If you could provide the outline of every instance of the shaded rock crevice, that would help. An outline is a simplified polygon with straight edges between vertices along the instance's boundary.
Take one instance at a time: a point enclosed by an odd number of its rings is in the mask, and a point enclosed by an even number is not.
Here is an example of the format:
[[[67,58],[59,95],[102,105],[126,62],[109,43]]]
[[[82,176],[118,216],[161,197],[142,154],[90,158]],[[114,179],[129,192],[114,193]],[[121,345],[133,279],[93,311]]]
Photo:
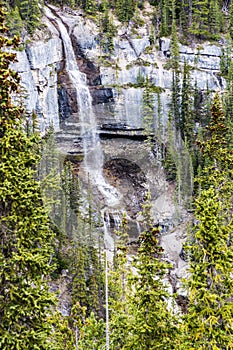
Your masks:
[[[131,217],[135,218],[136,214],[141,210],[141,204],[144,200],[146,192],[146,177],[144,173],[140,167],[136,163],[124,158],[114,158],[105,162],[103,168],[104,174],[110,184],[119,189],[123,194],[127,211]]]

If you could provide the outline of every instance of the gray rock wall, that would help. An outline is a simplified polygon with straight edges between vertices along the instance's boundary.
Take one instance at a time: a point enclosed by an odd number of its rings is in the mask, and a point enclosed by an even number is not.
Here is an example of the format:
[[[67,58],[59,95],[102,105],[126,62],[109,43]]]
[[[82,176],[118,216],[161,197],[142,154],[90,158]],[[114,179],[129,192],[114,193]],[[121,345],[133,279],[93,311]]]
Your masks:
[[[52,124],[55,131],[59,130],[58,92],[58,78],[57,71],[58,63],[63,60],[62,43],[58,36],[55,36],[46,41],[32,42],[26,46],[26,50],[17,52],[17,62],[12,65],[12,69],[18,71],[21,77],[22,90],[25,91],[26,97],[25,102],[25,106],[28,113],[36,112],[38,114],[40,127],[42,135]]]
[[[166,68],[170,54],[170,38],[161,38],[155,47],[151,48],[146,28],[143,32],[143,36],[136,38],[129,29],[119,28],[118,34],[114,40],[114,49],[111,57],[106,57],[99,43],[98,27],[92,20],[84,18],[78,11],[61,13],[55,6],[53,10],[60,16],[67,27],[73,42],[80,68],[87,76],[87,80],[91,87],[97,118],[101,124],[103,114],[106,122],[109,117],[113,120],[125,122],[132,126],[138,126],[142,124],[141,107],[143,89],[138,87],[139,79],[148,77],[155,86],[163,88],[161,95],[162,111],[165,123],[168,110],[169,99],[172,83],[172,71]],[[29,113],[35,111],[39,116],[39,120],[42,134],[52,124],[57,132],[59,129],[59,113],[62,118],[66,118],[76,110],[70,82],[66,80],[66,73],[61,70],[64,65],[65,58],[63,52],[62,43],[54,20],[44,17],[44,22],[47,27],[44,41],[41,34],[39,40],[34,40],[26,45],[26,50],[17,52],[18,61],[12,67],[19,72],[21,76],[22,85],[26,92],[26,108]],[[209,90],[218,91],[225,87],[225,81],[217,76],[220,69],[220,60],[222,53],[221,46],[206,44],[201,47],[196,46],[192,47],[179,45],[181,66],[185,60],[193,67],[191,78],[193,85],[197,85],[201,91]]]

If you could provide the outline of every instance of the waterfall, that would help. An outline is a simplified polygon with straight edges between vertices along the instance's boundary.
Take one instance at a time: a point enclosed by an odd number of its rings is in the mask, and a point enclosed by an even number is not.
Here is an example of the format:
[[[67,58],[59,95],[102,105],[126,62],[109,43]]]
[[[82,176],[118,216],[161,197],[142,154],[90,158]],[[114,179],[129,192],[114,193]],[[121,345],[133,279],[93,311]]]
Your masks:
[[[64,45],[65,63],[65,67],[73,86],[76,90],[77,100],[77,104],[79,109],[80,127],[81,137],[83,141],[84,161],[84,167],[86,172],[92,181],[98,188],[105,198],[107,205],[113,207],[119,204],[121,197],[117,190],[112,186],[106,182],[102,172],[103,164],[103,155],[97,131],[97,127],[95,117],[92,106],[92,99],[86,81],[86,75],[80,72],[76,59],[72,43],[66,27],[60,18],[55,16],[49,8],[45,6],[45,13],[48,19],[56,22]]]
[[[103,209],[101,213],[103,219],[104,229],[104,241],[106,252],[106,257],[108,261],[113,261],[114,249],[114,240],[110,233],[110,218],[109,213],[105,210],[107,209]]]
[[[141,228],[140,224],[136,219],[136,223],[138,236],[140,236],[141,232]]]
[[[82,140],[84,156],[83,166],[86,173],[93,185],[97,186],[99,192],[104,196],[105,206],[114,208],[116,207],[120,207],[121,195],[116,189],[107,182],[102,173],[103,165],[103,154],[99,138],[97,132],[97,128],[95,116],[92,107],[92,99],[86,81],[86,75],[79,70],[76,59],[71,39],[66,27],[60,18],[52,12],[49,8],[45,6],[45,15],[51,22],[55,22],[56,26],[60,33],[64,48],[65,62],[65,68],[70,80],[76,91],[77,99],[77,103],[79,111],[78,115],[80,122],[80,131]],[[104,211],[102,215],[104,223],[104,238],[106,251],[109,251],[108,258],[112,261],[112,252],[114,248],[114,241],[110,233],[109,227],[104,218]]]

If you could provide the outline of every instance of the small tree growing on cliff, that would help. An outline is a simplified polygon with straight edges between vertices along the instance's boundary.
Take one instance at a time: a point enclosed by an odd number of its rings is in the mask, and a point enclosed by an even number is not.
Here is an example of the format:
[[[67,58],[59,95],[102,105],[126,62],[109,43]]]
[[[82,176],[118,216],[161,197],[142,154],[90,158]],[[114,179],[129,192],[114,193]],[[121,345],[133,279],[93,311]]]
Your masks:
[[[153,140],[155,132],[155,98],[153,93],[151,89],[148,77],[147,76],[145,84],[145,88],[143,92],[143,97],[142,110],[144,134],[146,137],[146,141],[148,145],[152,148],[153,146]]]
[[[137,1],[131,0],[116,0],[116,12],[118,17],[121,22],[128,22],[134,15],[136,9]]]
[[[20,15],[19,11],[18,6],[13,7],[15,8],[9,8],[7,12],[6,19],[7,26],[11,35],[20,35],[22,31],[23,27],[23,22]]]
[[[124,214],[119,229],[115,232],[118,237],[115,243],[115,248],[114,265],[109,274],[109,295],[110,317],[110,342],[111,346],[110,349],[118,350],[122,349],[127,341],[128,327],[128,306],[129,302],[128,295],[128,277],[130,273],[129,268],[127,265],[127,245],[129,237],[128,234],[128,226],[127,221],[126,214]]]
[[[41,14],[38,1],[34,0],[19,0],[18,3],[19,11],[22,19],[25,21],[27,29],[29,33],[29,34],[33,34],[33,33],[40,23],[40,20]]]

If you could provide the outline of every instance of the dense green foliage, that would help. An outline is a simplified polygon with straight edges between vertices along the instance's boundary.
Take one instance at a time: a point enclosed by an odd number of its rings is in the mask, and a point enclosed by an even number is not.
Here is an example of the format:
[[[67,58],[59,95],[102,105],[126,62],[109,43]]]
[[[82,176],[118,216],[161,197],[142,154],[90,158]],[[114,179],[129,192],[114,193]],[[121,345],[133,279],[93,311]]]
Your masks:
[[[202,153],[204,153],[205,165],[201,175],[198,181],[202,190],[195,202],[195,216],[199,223],[194,228],[192,237],[190,239],[190,244],[187,248],[190,255],[190,278],[188,279],[189,295],[190,300],[187,315],[185,319],[186,335],[186,340],[183,348],[204,349],[232,349],[233,343],[232,321],[233,317],[232,296],[233,290],[232,269],[233,263],[232,240],[233,220],[231,206],[232,201],[233,159],[232,151],[228,147],[225,136],[227,130],[218,95],[216,94],[211,111],[211,119],[209,127],[207,129],[206,142],[201,144]]]
[[[22,109],[13,105],[10,95],[19,93],[19,76],[9,68],[10,63],[14,61],[15,55],[7,50],[8,46],[18,47],[18,39],[9,40],[4,37],[6,30],[3,24],[3,13],[1,7],[0,12],[0,98],[0,151],[0,242],[0,321],[1,325],[0,332],[0,347],[5,350],[16,349],[60,349],[60,345],[56,343],[54,328],[49,320],[53,312],[52,306],[56,304],[55,295],[49,291],[48,278],[54,267],[50,264],[54,253],[52,248],[54,237],[47,214],[43,207],[39,184],[35,177],[36,167],[38,159],[39,136],[33,133],[29,135],[23,129],[24,118]]]
[[[129,315],[128,336],[127,343],[124,348],[129,349],[137,348],[141,350],[152,349],[174,349],[179,347],[178,318],[175,317],[172,310],[169,310],[168,300],[173,298],[166,289],[165,277],[168,272],[170,265],[163,260],[163,250],[159,243],[159,228],[155,227],[151,211],[150,196],[148,195],[142,211],[144,228],[139,237],[140,247],[133,263],[135,270],[135,274],[131,276],[130,283],[132,290],[128,304]]]
[[[144,133],[146,137],[146,140],[149,146],[152,147],[153,143],[152,144],[153,138],[154,133],[155,135],[155,97],[153,92],[150,86],[148,78],[146,79],[145,88],[143,94],[142,110],[143,124]]]
[[[228,28],[231,36],[232,34],[232,7],[231,2],[215,0],[196,0],[192,1],[186,0],[179,1],[165,0],[160,0],[156,1],[148,1],[154,11],[154,15],[151,19],[152,27],[152,39],[154,36],[153,31],[156,31],[159,36],[166,36],[172,34],[172,27],[175,22],[180,37],[186,40],[190,38],[219,40],[221,33],[227,32]],[[145,10],[147,1],[135,0],[98,1],[90,0],[51,0],[51,3],[61,6],[67,5],[74,9],[81,8],[85,14],[94,18],[99,18],[103,12],[109,11],[122,22],[128,24],[131,20],[135,27],[140,26],[140,11]],[[43,6],[43,1],[25,0],[4,0],[9,9],[8,22],[12,33],[16,31],[22,31],[22,19],[24,22],[25,26],[30,34],[33,34],[34,30],[38,27]],[[104,33],[111,36],[112,29]]]
[[[33,34],[36,28],[40,25],[41,11],[41,5],[44,3],[39,1],[33,0],[18,0],[14,1],[4,1],[8,10],[7,13],[7,23],[12,34],[22,34],[23,30],[23,22],[29,34]]]

